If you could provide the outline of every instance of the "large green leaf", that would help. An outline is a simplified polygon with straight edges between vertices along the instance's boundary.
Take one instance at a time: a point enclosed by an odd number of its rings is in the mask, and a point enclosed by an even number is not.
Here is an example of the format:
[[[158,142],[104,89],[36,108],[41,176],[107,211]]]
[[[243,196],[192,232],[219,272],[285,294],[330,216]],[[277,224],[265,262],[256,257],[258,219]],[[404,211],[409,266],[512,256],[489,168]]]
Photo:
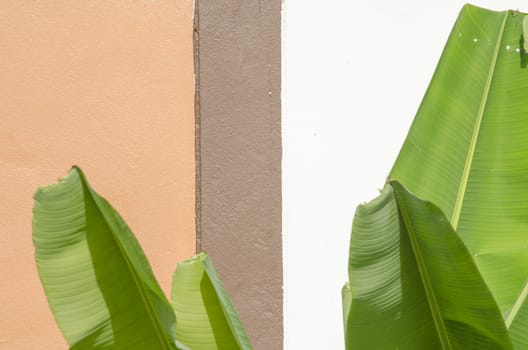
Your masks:
[[[201,253],[185,262],[180,262],[173,276],[172,295],[172,304],[178,321],[176,333],[179,339],[194,350],[211,350],[215,349],[224,350],[240,349],[245,350],[251,350],[252,347],[235,310],[226,292],[210,259],[206,253]]]
[[[409,193],[397,182],[392,182],[383,189],[380,196],[368,204],[359,206],[355,214],[350,249],[349,273],[350,291],[345,294],[352,299],[346,326],[346,339],[347,349],[391,349],[420,350],[449,349],[472,350],[498,349],[502,350],[513,349],[499,309],[466,248],[438,207],[431,203],[420,200]]]
[[[67,176],[56,184],[38,190],[34,197],[33,237],[38,271],[47,297],[57,322],[71,348],[76,350],[87,349],[168,350],[177,348],[175,338],[176,325],[173,311],[154,277],[146,257],[132,233],[120,216],[107,201],[94,192],[80,169],[75,167]]]
[[[514,11],[495,12],[467,5],[463,9],[453,29],[432,80],[398,158],[391,172],[391,177],[401,182],[413,193],[438,205],[467,246],[506,319],[507,326],[511,328],[516,349],[528,349],[528,336],[521,336],[527,333],[528,307],[524,305],[527,293],[528,263],[528,74],[522,24],[525,14]]]

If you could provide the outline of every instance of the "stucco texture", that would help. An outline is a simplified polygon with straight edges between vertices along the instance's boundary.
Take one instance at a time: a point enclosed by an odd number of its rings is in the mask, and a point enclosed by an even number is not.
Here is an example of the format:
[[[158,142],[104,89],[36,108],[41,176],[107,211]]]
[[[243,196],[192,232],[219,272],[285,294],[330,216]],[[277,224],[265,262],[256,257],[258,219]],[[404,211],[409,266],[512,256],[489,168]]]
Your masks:
[[[202,248],[210,254],[256,350],[269,350],[282,349],[283,324],[282,307],[281,165],[281,104],[280,97],[281,47],[280,42],[281,24],[281,0],[244,1],[240,0],[199,1],[199,38],[198,43],[199,57],[198,76],[199,82],[200,152],[200,241]]]
[[[139,239],[164,290],[169,292],[171,275],[178,261],[195,254],[194,87],[192,28],[193,1],[77,1],[4,1],[0,3],[0,147],[0,275],[0,349],[67,349],[47,304],[35,267],[31,234],[33,194],[38,186],[52,183],[66,174],[73,163],[81,166],[95,190],[107,198],[122,215]]]

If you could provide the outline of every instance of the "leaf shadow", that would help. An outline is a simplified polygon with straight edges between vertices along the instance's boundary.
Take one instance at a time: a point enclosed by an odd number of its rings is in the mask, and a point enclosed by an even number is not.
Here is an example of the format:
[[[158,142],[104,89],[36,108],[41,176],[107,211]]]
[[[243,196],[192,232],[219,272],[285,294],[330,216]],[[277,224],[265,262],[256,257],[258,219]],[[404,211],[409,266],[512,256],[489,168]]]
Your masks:
[[[205,306],[207,316],[209,319],[212,332],[213,332],[216,348],[220,350],[229,350],[236,342],[232,331],[229,326],[218,296],[207,273],[204,270],[200,284],[200,290],[203,301],[203,305]]]
[[[117,244],[106,221],[100,219],[101,214],[87,186],[83,183],[83,192],[85,200],[86,238],[91,257],[92,264],[98,286],[98,292],[102,295],[105,308],[104,312],[108,313],[108,320],[102,324],[96,325],[97,337],[89,335],[85,338],[93,344],[91,349],[158,349],[157,345],[145,343],[153,329],[145,328],[145,321],[149,321],[149,316],[141,305],[139,292],[135,289],[128,288],[135,283],[125,260],[121,258],[120,254],[116,254]]]

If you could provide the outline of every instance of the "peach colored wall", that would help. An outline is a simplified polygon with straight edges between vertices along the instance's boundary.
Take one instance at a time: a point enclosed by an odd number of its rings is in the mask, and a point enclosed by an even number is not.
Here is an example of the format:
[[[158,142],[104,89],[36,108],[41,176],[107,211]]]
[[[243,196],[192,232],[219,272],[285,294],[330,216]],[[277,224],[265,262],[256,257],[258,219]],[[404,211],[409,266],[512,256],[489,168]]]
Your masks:
[[[0,349],[67,349],[48,307],[35,267],[31,236],[32,196],[37,186],[48,184],[65,175],[73,163],[81,166],[95,189],[113,204],[129,224],[143,246],[165,291],[169,290],[170,277],[177,261],[192,255],[195,251],[194,86],[192,34],[193,0],[139,1],[84,1],[45,0],[41,1],[2,1],[0,6],[0,189],[2,196],[0,203]]]

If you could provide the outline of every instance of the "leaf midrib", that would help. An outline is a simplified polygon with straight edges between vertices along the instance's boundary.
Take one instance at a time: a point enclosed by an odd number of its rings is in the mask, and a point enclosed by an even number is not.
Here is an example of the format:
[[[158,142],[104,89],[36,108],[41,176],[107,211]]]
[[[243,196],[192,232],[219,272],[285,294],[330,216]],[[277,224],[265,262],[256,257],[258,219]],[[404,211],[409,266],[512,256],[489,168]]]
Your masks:
[[[393,190],[394,194],[402,217],[405,225],[418,268],[422,283],[428,302],[440,343],[443,350],[452,350],[448,334],[442,317],[440,313],[440,309],[437,303],[436,298],[428,272],[416,236],[411,220],[402,199],[400,197],[397,190]]]
[[[465,194],[473,159],[483,117],[486,107],[490,89],[494,74],[499,53],[499,49],[503,39],[504,31],[509,13],[509,11],[505,11],[504,18],[497,39],[492,59],[480,103],[478,112],[469,147],[467,156],[459,186],[451,220],[451,224],[455,230],[457,229]]]
[[[512,308],[508,314],[505,318],[505,320],[506,328],[509,329],[516,317],[519,311],[523,305],[528,295],[528,279],[523,286],[522,290],[521,291],[516,299],[514,304]]]
[[[94,203],[98,211],[103,217],[105,219],[106,225],[112,234],[112,237],[125,261],[129,271],[133,279],[148,314],[153,324],[153,328],[157,334],[161,344],[164,350],[171,350],[171,347],[163,334],[162,326],[159,320],[155,315],[154,307],[147,296],[142,283],[139,280],[140,278],[129,260],[119,239],[116,238],[116,234],[113,229],[108,223],[108,220],[105,214],[101,209],[92,189],[84,177],[82,174],[82,184],[86,186]]]
[[[250,341],[241,324],[234,308],[216,271],[209,256],[207,254],[202,261],[204,272],[208,277],[215,292],[218,297],[220,305],[233,336],[240,350],[251,350],[252,348]],[[235,323],[234,319],[239,320]]]

